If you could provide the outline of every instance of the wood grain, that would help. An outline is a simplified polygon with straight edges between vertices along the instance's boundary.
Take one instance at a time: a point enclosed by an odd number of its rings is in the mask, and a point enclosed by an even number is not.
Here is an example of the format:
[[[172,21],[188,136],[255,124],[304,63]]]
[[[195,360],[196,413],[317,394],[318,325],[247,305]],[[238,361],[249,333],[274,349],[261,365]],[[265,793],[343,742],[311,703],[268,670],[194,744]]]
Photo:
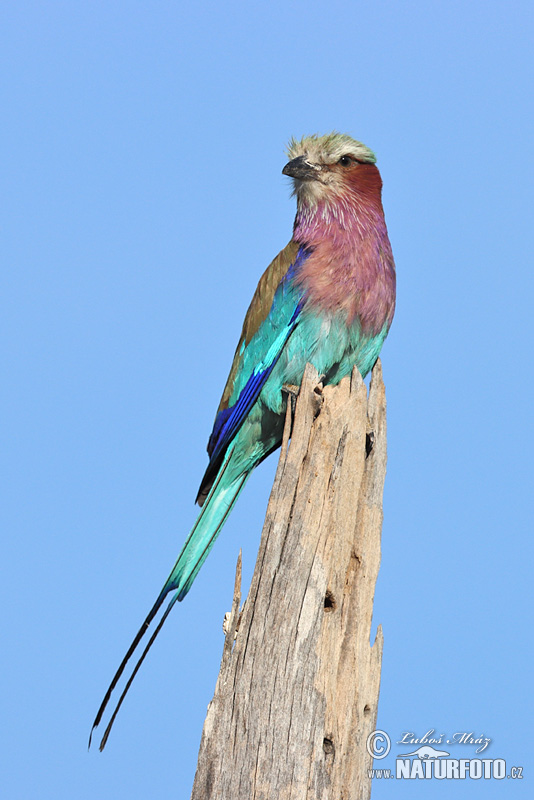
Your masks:
[[[372,647],[370,637],[374,592],[379,566],[383,487],[386,468],[386,404],[380,361],[374,369],[369,395],[357,369],[336,387],[321,387],[316,371],[308,364],[301,386],[293,421],[289,402],[283,444],[268,508],[250,591],[241,616],[239,612],[241,563],[239,558],[233,603],[218,681],[204,724],[192,800],[358,800],[370,797],[371,784],[366,771],[373,765],[365,747],[368,734],[375,730],[383,640],[380,626]]]

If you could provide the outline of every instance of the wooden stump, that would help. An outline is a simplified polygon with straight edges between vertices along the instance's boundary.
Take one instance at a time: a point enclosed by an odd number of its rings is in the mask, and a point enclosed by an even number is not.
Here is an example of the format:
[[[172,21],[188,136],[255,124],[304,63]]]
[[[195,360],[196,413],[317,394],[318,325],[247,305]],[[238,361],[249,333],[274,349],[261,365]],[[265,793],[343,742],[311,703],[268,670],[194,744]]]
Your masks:
[[[366,749],[367,737],[376,727],[383,636],[379,626],[373,647],[370,643],[374,590],[379,567],[383,487],[386,465],[385,393],[379,361],[373,371],[369,398],[358,370],[335,387],[320,387],[316,371],[308,364],[302,383],[291,431],[291,405],[289,401],[281,455],[268,507],[250,592],[239,620],[240,559],[238,565],[234,598],[218,681],[204,726],[191,800],[359,800],[370,797],[372,760]]]

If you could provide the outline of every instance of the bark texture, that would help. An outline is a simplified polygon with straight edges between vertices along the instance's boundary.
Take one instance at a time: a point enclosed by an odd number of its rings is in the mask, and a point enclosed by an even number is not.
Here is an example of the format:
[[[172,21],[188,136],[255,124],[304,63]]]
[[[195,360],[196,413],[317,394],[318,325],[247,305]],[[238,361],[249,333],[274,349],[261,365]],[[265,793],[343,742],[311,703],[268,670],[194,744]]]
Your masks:
[[[371,785],[366,772],[373,765],[366,748],[367,737],[376,727],[383,636],[379,626],[373,647],[370,638],[374,591],[379,567],[383,485],[386,467],[386,432],[385,393],[379,361],[374,368],[369,396],[357,369],[336,387],[322,387],[313,366],[307,366],[296,404],[293,425],[289,401],[281,455],[267,511],[259,552],[248,598],[240,617],[240,560],[219,677],[203,730],[192,800],[359,800],[370,797]]]

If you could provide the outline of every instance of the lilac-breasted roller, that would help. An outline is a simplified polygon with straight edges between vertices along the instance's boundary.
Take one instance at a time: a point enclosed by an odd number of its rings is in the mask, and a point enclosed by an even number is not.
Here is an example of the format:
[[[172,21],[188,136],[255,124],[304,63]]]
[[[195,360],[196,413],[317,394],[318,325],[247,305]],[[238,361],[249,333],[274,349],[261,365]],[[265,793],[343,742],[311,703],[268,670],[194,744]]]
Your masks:
[[[208,444],[209,463],[196,499],[202,509],[168,578],[115,675],[99,709],[92,729],[96,727],[125,668],[168,595],[172,595],[168,604],[128,680],[99,746],[103,750],[118,710],[140,666],[174,604],[185,597],[253,469],[281,444],[287,396],[283,391],[284,384],[300,385],[306,363],[311,362],[326,384],[336,384],[356,366],[364,377],[374,365],[391,325],[395,306],[395,269],[381,201],[382,182],[372,150],[348,136],[336,133],[321,137],[313,136],[291,141],[283,174],[292,177],[298,206],[291,240],[265,271],[252,298]]]

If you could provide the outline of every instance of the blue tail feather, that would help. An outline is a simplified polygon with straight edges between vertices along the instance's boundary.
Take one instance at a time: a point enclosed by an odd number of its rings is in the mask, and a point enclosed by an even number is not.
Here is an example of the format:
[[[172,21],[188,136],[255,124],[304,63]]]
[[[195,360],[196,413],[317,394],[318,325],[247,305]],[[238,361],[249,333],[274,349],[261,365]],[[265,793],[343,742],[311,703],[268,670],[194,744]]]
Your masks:
[[[111,717],[100,744],[100,750],[104,748],[115,719],[133,680],[175,603],[184,599],[190,588],[197,574],[212,548],[214,543],[248,478],[249,471],[233,476],[228,472],[233,449],[229,449],[211,490],[168,578],[157,599],[138,632],[113,678],[95,718],[89,740],[90,747],[93,731],[100,723],[111,696],[119,681],[130,659],[138,647],[169,593],[175,592],[135,666],[125,686]]]

